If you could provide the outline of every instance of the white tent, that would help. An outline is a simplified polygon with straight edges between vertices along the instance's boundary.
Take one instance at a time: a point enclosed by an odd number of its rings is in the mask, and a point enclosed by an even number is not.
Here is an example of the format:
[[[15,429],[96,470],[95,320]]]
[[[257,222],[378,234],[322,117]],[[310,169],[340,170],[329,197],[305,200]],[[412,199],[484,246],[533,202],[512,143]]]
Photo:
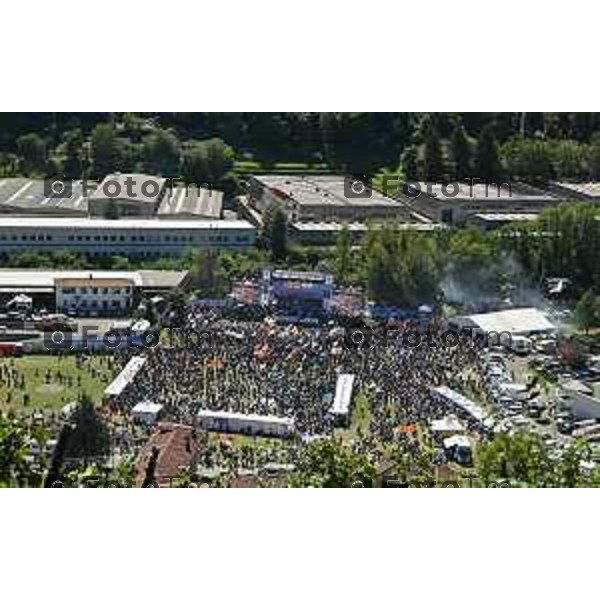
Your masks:
[[[104,396],[107,398],[118,398],[128,385],[133,381],[137,374],[146,362],[145,358],[137,356],[131,358],[125,367],[113,381],[104,391]]]
[[[455,317],[450,320],[451,323],[460,327],[469,327],[487,334],[494,333],[498,335],[507,333],[513,336],[520,335],[527,335],[539,333],[549,333],[555,331],[556,327],[551,323],[544,312],[535,308],[519,308],[486,313],[481,313]]]
[[[158,418],[163,408],[163,405],[148,401],[144,401],[135,405],[132,410],[131,414],[134,420],[149,425],[154,424]]]
[[[140,334],[146,332],[151,327],[151,323],[145,319],[141,319],[133,324],[130,331],[134,334]]]
[[[486,409],[465,396],[446,386],[431,387],[430,390],[435,397],[461,410],[478,423],[483,429],[492,429],[494,425],[494,420]]]
[[[462,448],[466,448],[470,449],[472,445],[468,437],[461,435],[454,435],[444,440],[443,444],[446,449],[449,449],[455,447]]]
[[[340,374],[337,379],[334,400],[329,412],[331,414],[338,417],[347,417],[349,414],[351,404],[355,374]]]
[[[24,294],[19,294],[14,296],[11,300],[7,302],[6,306],[10,308],[25,309],[31,309],[33,302],[32,298]]]
[[[461,435],[455,435],[444,440],[444,447],[447,453],[452,455],[453,458],[460,464],[469,464],[472,460],[472,444],[468,437]]]
[[[439,433],[445,433],[460,432],[465,431],[465,427],[456,416],[451,414],[439,419],[432,420],[430,428],[432,432]]]

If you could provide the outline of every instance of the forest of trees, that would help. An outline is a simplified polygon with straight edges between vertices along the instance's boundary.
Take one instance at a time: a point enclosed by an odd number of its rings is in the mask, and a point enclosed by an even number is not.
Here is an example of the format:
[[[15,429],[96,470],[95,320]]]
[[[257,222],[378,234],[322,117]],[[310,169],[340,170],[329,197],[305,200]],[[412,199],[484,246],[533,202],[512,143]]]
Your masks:
[[[332,170],[370,176],[386,169],[397,171],[407,179],[450,180],[470,176],[492,180],[503,176],[540,183],[552,179],[587,179],[600,177],[600,116],[596,113],[35,113],[10,114],[0,114],[0,176],[54,176],[99,178],[110,172],[140,171],[199,180],[234,190],[237,182],[232,172],[234,161],[252,160],[267,169],[275,163],[323,164]]]

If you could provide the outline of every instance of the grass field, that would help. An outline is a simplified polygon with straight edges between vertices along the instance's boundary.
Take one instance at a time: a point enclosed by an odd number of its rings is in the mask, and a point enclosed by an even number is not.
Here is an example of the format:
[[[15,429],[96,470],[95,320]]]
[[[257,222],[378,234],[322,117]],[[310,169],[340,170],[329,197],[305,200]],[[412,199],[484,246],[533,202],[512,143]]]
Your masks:
[[[363,390],[356,396],[354,409],[352,415],[352,420],[351,429],[354,435],[360,434],[367,435],[369,432],[370,418],[369,399],[367,395]]]
[[[354,439],[360,435],[368,435],[370,422],[371,418],[369,406],[369,398],[366,391],[362,390],[356,393],[353,405],[350,424],[348,427],[339,427],[335,429],[334,436],[344,443],[351,443]]]
[[[78,367],[75,356],[68,356],[60,359],[56,356],[36,355],[16,358],[0,358],[0,411],[12,411],[29,413],[40,409],[53,411],[60,410],[64,405],[77,399],[79,394],[85,392],[98,404],[101,400],[103,391],[113,378],[113,371],[108,358],[95,357],[89,358]],[[9,385],[8,371],[11,373],[12,386]]]

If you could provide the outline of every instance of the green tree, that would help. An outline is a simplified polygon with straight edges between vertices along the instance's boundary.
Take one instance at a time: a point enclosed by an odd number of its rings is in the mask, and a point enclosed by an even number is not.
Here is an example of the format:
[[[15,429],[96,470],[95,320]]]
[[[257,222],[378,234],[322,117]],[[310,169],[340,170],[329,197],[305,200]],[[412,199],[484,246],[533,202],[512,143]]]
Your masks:
[[[590,449],[586,443],[580,441],[572,445],[559,455],[551,455],[541,437],[535,433],[522,431],[512,434],[498,434],[491,440],[484,442],[479,446],[476,457],[476,470],[484,486],[492,486],[503,482],[514,487],[578,487],[591,485],[592,481],[582,470],[581,462],[590,458]]]
[[[157,129],[143,139],[142,153],[145,170],[153,174],[158,174],[169,177],[174,177],[179,174],[181,157],[181,151],[179,141],[177,137],[173,132],[161,129]]]
[[[217,295],[223,292],[225,287],[225,280],[220,265],[218,252],[212,249],[205,249],[198,251],[193,251],[190,260],[190,268],[192,275],[193,286],[201,291],[201,295],[212,296]]]
[[[50,268],[52,266],[49,255],[33,251],[24,251],[11,257],[11,266],[19,268]]]
[[[569,140],[548,142],[553,165],[553,170],[556,178],[562,181],[569,180],[580,180],[588,177],[589,146]]]
[[[489,124],[483,128],[479,140],[477,150],[475,170],[475,175],[485,181],[492,182],[497,181],[501,174],[501,167],[499,157],[499,151],[493,125]]]
[[[169,310],[172,316],[172,323],[176,326],[181,326],[184,320],[187,303],[187,298],[185,293],[181,289],[177,288],[170,295],[168,299]]]
[[[438,292],[440,269],[440,258],[436,242],[433,238],[416,233],[400,232],[390,227],[370,229],[362,248],[363,275],[372,298],[377,301],[394,305],[414,308],[420,304],[433,302]]]
[[[89,268],[89,264],[84,255],[67,250],[62,250],[54,252],[50,255],[50,259],[53,266],[58,269],[84,269]]]
[[[411,145],[405,149],[400,158],[400,166],[407,182],[416,182],[418,179],[418,153],[416,148]]]
[[[214,138],[207,140],[188,144],[183,153],[182,172],[187,183],[199,185],[208,184],[218,186],[222,186],[224,179],[233,167],[234,151],[222,139]]]
[[[26,459],[25,432],[18,422],[0,415],[0,487],[8,487],[12,485],[14,481],[27,474],[28,470]]]
[[[505,244],[528,270],[532,277],[539,280],[548,276],[569,276],[574,284],[573,289],[583,290],[600,285],[600,262],[596,259],[600,252],[600,222],[597,218],[599,212],[596,207],[584,204],[569,204],[543,211],[535,224],[510,228],[501,236]]]
[[[121,147],[118,142],[114,126],[110,123],[100,123],[93,129],[91,137],[92,166],[95,174],[100,179],[113,172],[120,169],[121,161]]]
[[[453,130],[450,142],[450,149],[452,176],[454,180],[458,181],[472,175],[472,159],[471,146],[465,130],[464,126],[460,125]]]
[[[111,270],[120,271],[129,271],[133,269],[131,261],[128,256],[112,256],[112,261]]]
[[[221,185],[224,177],[233,167],[234,152],[232,148],[226,144],[221,138],[213,138],[205,142],[207,166],[209,177],[208,183],[215,185]]]
[[[65,458],[73,458],[90,459],[107,455],[110,448],[110,438],[108,428],[99,416],[90,397],[84,394],[78,402],[67,429],[64,454]]]
[[[555,178],[555,176],[550,145],[546,141],[535,139],[523,139],[521,140],[515,140],[507,144],[502,147],[502,154],[506,164],[507,170],[511,177],[515,179],[520,179],[534,183],[545,183]]]
[[[345,225],[337,237],[334,253],[334,273],[337,281],[342,284],[348,283],[349,278],[352,267],[352,235],[347,225]]]
[[[13,177],[17,175],[19,171],[18,166],[18,158],[16,154],[4,152],[0,152],[0,176],[7,177]]]
[[[600,132],[593,135],[590,143],[589,158],[589,171],[590,177],[594,180],[600,180]]]
[[[584,330],[586,335],[589,333],[589,329],[597,323],[598,319],[598,302],[594,291],[590,289],[584,293],[578,302],[575,308],[574,317],[576,323],[579,328]]]
[[[499,295],[499,277],[503,271],[503,265],[494,243],[494,238],[481,232],[473,227],[452,232],[447,243],[443,285],[447,300],[460,303],[467,303],[472,299],[493,298]]]
[[[21,172],[25,175],[45,174],[45,168],[47,160],[47,149],[45,140],[35,133],[31,133],[22,136],[17,139],[17,150],[19,157],[19,167]]]
[[[62,163],[62,173],[65,178],[70,179],[79,179],[83,177],[84,168],[83,151],[83,138],[80,130],[76,129],[65,134],[64,139],[63,151],[64,157]]]
[[[310,444],[303,450],[298,461],[296,470],[290,481],[292,487],[311,487],[334,488],[361,487],[371,487],[375,486],[376,469],[364,452],[357,452],[334,439],[318,440]]]
[[[445,162],[444,154],[439,135],[436,128],[432,122],[426,126],[423,153],[423,179],[432,182],[444,181],[447,175],[447,168]]]
[[[546,448],[540,437],[535,434],[527,432],[520,432],[514,435],[499,434],[490,441],[482,443],[478,449],[476,460],[476,466],[478,474],[485,486],[490,486],[502,481],[514,486],[523,486],[542,487],[550,476],[552,468]]]
[[[288,253],[288,224],[286,214],[278,207],[272,203],[267,209],[264,220],[263,231],[264,245],[270,251],[272,259],[276,261],[285,260]]]

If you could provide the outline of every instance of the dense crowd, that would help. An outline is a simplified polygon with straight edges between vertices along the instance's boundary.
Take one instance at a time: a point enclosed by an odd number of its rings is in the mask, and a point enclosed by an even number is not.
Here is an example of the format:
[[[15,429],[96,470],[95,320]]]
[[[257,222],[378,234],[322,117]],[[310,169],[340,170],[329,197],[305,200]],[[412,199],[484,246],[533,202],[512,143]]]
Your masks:
[[[329,413],[339,373],[352,373],[356,376],[354,393],[365,393],[369,404],[369,432],[372,437],[383,441],[392,440],[399,428],[428,422],[452,411],[431,396],[430,386],[447,385],[456,390],[471,394],[483,391],[476,344],[468,338],[448,336],[444,325],[433,320],[426,322],[415,320],[355,329],[343,329],[332,324],[317,328],[280,325],[268,318],[258,323],[231,321],[212,312],[196,311],[188,315],[185,327],[171,340],[148,351],[146,367],[126,393],[123,405],[128,409],[141,400],[151,399],[164,405],[169,418],[182,423],[192,423],[199,408],[293,417],[299,434],[306,436],[329,434],[336,425]]]

